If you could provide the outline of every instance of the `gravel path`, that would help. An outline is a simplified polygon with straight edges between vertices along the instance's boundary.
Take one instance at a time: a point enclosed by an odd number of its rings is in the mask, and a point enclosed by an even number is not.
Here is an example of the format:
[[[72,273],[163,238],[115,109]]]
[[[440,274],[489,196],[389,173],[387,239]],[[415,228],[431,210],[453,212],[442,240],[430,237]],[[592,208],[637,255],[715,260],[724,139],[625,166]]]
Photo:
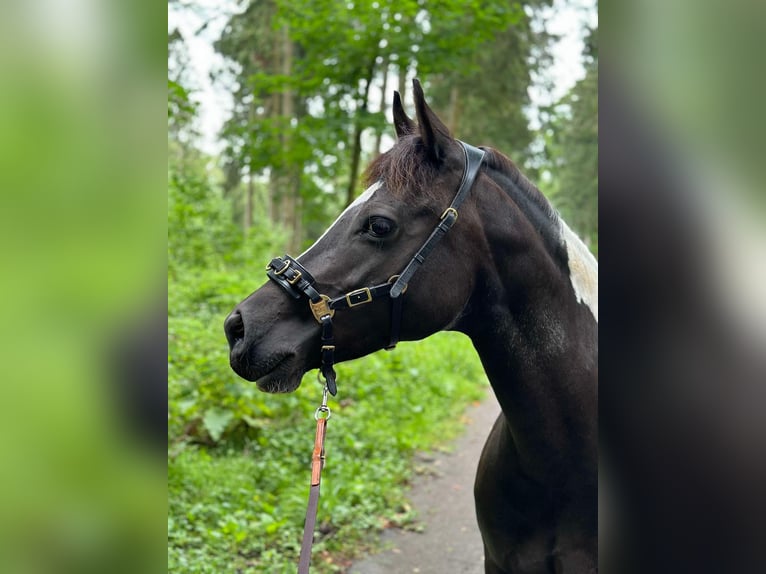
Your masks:
[[[468,423],[465,433],[455,441],[453,452],[418,457],[425,471],[415,479],[409,497],[413,507],[418,513],[417,520],[425,527],[421,533],[394,529],[386,530],[382,536],[382,542],[387,550],[354,563],[348,570],[348,574],[483,574],[483,550],[474,511],[473,486],[476,468],[482,447],[500,410],[493,394],[489,391],[489,396],[479,404],[471,407],[464,413]]]

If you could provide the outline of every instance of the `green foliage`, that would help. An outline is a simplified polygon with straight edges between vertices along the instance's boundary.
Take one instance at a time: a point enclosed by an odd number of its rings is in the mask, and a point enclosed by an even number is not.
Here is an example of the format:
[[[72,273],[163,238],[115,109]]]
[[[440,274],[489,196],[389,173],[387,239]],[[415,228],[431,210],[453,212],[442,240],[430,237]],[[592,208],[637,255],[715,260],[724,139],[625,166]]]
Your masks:
[[[253,287],[252,280],[246,273],[229,270],[216,272],[208,269],[185,270],[172,282],[169,295],[168,346],[169,439],[174,440],[194,440],[217,441],[227,428],[270,413],[254,385],[237,377],[228,365],[228,346],[223,335],[223,320],[231,310]],[[262,265],[256,265],[259,276]],[[262,261],[267,259],[263,256],[256,260]],[[231,413],[224,416],[221,411]]]
[[[168,131],[173,139],[188,138],[194,134],[192,121],[197,111],[198,104],[193,101],[187,77],[187,72],[189,61],[186,44],[182,35],[177,29],[168,33],[168,86],[167,105]]]
[[[196,104],[191,101],[188,90],[177,82],[172,80],[168,80],[168,100],[167,105],[168,109],[167,113],[169,121],[174,121],[182,124],[187,123],[192,118],[196,111]]]
[[[241,233],[231,220],[230,205],[221,198],[207,180],[206,176],[193,173],[183,175],[171,172],[169,179],[168,202],[168,238],[169,260],[172,270],[182,267],[198,266],[202,267],[219,266],[236,251],[235,247],[241,240]]]
[[[404,0],[393,5],[371,0],[316,2],[305,0],[263,0],[246,2],[243,10],[232,16],[215,47],[226,59],[228,76],[236,79],[231,86],[235,108],[221,135],[228,144],[224,153],[230,189],[258,173],[269,178],[270,217],[293,229],[292,249],[300,243],[298,233],[327,209],[306,209],[307,200],[331,204],[351,202],[361,164],[361,133],[370,136],[392,131],[384,113],[370,111],[370,94],[386,75],[406,77],[414,72],[423,80],[442,78],[442,85],[462,82],[466,124],[493,131],[488,142],[521,155],[531,139],[522,111],[527,99],[533,38],[523,6],[545,4],[547,0],[535,0],[523,3],[442,1],[433,6],[418,0]],[[487,143],[486,133],[474,140]]]
[[[330,401],[333,415],[328,426],[326,469],[324,473],[314,567],[317,572],[339,572],[339,562],[374,543],[374,535],[387,524],[407,525],[412,519],[403,491],[411,472],[410,456],[414,449],[432,448],[455,435],[454,421],[470,401],[481,397],[483,372],[469,341],[459,334],[443,333],[418,343],[402,344],[394,353],[380,353],[338,366],[340,402]],[[243,420],[248,427],[244,440],[231,420],[228,432],[215,449],[186,446],[169,460],[169,572],[290,572],[295,570],[307,498],[310,460],[315,425],[312,414],[321,393],[314,373],[307,374],[298,392],[291,395],[265,395],[255,392],[245,402],[258,413]],[[218,362],[225,366],[227,356],[223,348]],[[236,409],[237,401],[223,401],[228,408]],[[206,378],[198,386],[215,385]],[[219,417],[223,411],[218,408],[212,416]],[[171,404],[180,400],[172,395]]]
[[[534,135],[528,127],[528,119],[524,108],[530,104],[528,92],[532,76],[547,60],[547,48],[550,38],[546,33],[532,31],[531,17],[520,4],[506,4],[504,9],[507,13],[493,34],[485,36],[483,42],[469,50],[451,55],[453,63],[432,69],[428,93],[432,106],[447,123],[455,136],[477,145],[489,145],[501,150],[521,166],[529,154],[529,147]],[[534,0],[523,3],[526,7],[550,4],[550,0]],[[462,20],[456,19],[446,25],[462,26]]]
[[[239,269],[243,263],[253,260],[264,261],[269,253],[280,250],[285,238],[285,232],[269,223],[265,218],[261,218],[253,232],[246,238],[242,230],[233,220],[233,204],[223,196],[221,189],[206,172],[208,161],[197,152],[193,151],[199,158],[182,166],[172,166],[169,173],[168,208],[168,236],[169,268],[172,274],[182,273],[187,269],[217,270],[222,272]]]

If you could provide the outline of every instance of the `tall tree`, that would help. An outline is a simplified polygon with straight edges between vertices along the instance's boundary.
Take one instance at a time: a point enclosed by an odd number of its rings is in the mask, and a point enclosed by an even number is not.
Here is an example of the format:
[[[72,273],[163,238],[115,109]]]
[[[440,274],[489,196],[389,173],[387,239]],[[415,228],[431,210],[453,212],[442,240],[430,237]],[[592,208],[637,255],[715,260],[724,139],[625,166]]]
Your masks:
[[[310,218],[349,203],[357,192],[366,141],[373,142],[389,126],[383,113],[371,111],[372,86],[380,81],[388,68],[399,69],[400,83],[415,72],[423,79],[444,70],[457,69],[482,45],[525,15],[519,5],[496,0],[468,6],[464,1],[444,0],[433,8],[419,0],[402,0],[394,5],[370,0],[315,2],[307,0],[249,0],[243,12],[232,16],[215,48],[228,60],[235,106],[224,132],[230,185],[237,186],[241,178],[269,177],[271,214],[293,228],[293,249],[297,249],[301,229],[311,224]],[[484,92],[488,101],[496,95]]]
[[[248,179],[242,191],[245,195],[243,223],[246,229],[254,223],[255,190],[254,179],[267,171],[269,191],[266,201],[269,216],[293,230],[293,250],[300,242],[300,188],[303,157],[296,157],[295,121],[305,112],[294,88],[289,81],[276,83],[273,78],[291,78],[296,49],[286,21],[278,25],[277,18],[278,5],[273,0],[259,0],[250,3],[244,11],[231,17],[215,48],[231,62],[229,71],[233,79],[235,108],[231,118],[226,123],[223,134],[228,143],[225,155],[229,188],[237,188],[243,176]]]
[[[525,109],[530,103],[528,88],[532,81],[532,74],[548,61],[548,45],[551,37],[543,31],[533,30],[531,14],[543,6],[551,4],[551,0],[528,0],[522,4],[512,4],[508,6],[510,16],[506,26],[487,38],[477,47],[460,55],[457,65],[448,68],[434,70],[429,91],[433,106],[447,118],[448,126],[455,135],[477,145],[483,144],[495,147],[512,157],[519,164],[527,158],[529,147],[534,135],[529,128]]]

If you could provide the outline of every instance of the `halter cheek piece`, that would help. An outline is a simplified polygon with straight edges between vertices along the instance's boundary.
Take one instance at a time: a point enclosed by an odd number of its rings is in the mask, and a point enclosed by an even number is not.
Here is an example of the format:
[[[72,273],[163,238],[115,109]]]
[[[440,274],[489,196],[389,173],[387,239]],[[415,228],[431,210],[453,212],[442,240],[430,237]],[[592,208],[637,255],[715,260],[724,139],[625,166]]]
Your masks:
[[[350,292],[333,299],[317,291],[315,278],[296,260],[288,255],[274,258],[266,268],[268,277],[280,286],[293,298],[307,297],[312,314],[321,326],[321,372],[325,379],[329,392],[334,396],[337,391],[335,372],[333,368],[335,347],[334,342],[332,320],[336,310],[360,306],[387,295],[391,301],[391,330],[389,343],[386,349],[393,349],[399,341],[402,309],[402,297],[411,278],[437,244],[457,220],[459,208],[468,195],[480,168],[485,151],[459,141],[464,152],[465,166],[459,188],[451,204],[442,214],[439,222],[428,238],[399,275],[392,276],[387,282],[371,287],[364,287]]]

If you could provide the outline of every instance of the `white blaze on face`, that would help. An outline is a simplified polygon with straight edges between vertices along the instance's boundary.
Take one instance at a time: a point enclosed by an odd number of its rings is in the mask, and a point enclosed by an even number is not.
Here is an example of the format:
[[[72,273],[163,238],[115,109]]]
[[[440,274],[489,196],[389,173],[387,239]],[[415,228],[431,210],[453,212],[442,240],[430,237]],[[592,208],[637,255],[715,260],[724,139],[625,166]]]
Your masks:
[[[568,226],[564,221],[560,219],[562,236],[567,248],[569,270],[571,283],[578,301],[588,306],[598,323],[598,262],[586,246]]]
[[[311,246],[295,259],[299,259],[305,255],[323,239],[327,234],[343,217],[347,213],[354,208],[364,203],[370,199],[376,190],[377,191],[383,185],[383,181],[377,181],[369,187],[349,205]]]

